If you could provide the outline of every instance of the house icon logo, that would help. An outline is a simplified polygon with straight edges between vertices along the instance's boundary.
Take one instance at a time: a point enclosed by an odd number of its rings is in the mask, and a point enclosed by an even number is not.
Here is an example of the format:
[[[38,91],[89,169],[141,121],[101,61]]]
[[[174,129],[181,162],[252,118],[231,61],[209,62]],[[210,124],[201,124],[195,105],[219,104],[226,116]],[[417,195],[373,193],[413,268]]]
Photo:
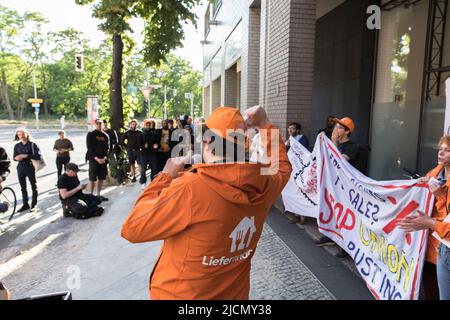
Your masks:
[[[254,216],[250,218],[245,216],[241,221],[235,228],[232,232],[229,237],[232,241],[231,248],[230,252],[232,253],[249,247],[254,233],[256,232],[256,229],[254,221]]]

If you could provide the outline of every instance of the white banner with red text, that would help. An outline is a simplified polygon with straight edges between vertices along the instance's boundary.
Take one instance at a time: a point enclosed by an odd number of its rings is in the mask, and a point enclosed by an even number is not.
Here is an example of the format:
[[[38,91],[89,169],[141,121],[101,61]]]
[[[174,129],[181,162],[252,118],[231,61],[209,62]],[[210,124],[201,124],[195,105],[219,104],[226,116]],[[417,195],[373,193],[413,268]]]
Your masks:
[[[352,257],[358,270],[376,299],[385,300],[412,300],[418,297],[426,247],[427,230],[406,233],[396,226],[397,221],[419,210],[430,216],[432,210],[434,198],[427,185],[414,180],[390,181],[376,181],[363,175],[346,161],[333,143],[324,135],[318,135],[313,153],[309,154],[292,141],[289,156],[293,169],[291,180],[283,192],[283,199],[287,210],[299,214],[316,217],[319,230],[334,241]],[[317,187],[311,186],[311,181],[317,181]],[[317,206],[313,206],[308,198],[313,199]]]

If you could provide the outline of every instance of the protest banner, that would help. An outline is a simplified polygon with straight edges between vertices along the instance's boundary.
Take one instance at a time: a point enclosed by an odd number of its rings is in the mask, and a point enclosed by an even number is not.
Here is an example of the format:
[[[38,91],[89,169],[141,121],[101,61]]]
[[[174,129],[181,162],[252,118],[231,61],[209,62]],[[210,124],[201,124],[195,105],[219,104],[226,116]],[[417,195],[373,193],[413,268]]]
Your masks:
[[[397,221],[419,210],[430,216],[434,198],[427,184],[420,184],[417,180],[405,181],[376,181],[361,174],[346,161],[333,143],[324,135],[319,135],[315,148],[317,160],[318,186],[318,216],[317,221],[320,231],[346,250],[353,259],[358,270],[376,299],[387,300],[400,300],[417,299],[419,291],[428,230],[406,233],[397,227]]]
[[[317,180],[317,163],[314,155],[296,140],[290,136],[290,148],[288,152],[288,157],[292,166],[292,173],[290,178],[282,193],[283,202],[286,210],[299,215],[317,218],[318,214],[318,203]]]

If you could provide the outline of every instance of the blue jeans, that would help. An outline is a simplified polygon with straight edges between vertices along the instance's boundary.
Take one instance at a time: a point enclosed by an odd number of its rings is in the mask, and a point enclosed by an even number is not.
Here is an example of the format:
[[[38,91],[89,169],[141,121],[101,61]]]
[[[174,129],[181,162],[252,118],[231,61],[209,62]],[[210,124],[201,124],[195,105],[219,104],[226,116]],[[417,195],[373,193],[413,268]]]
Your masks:
[[[449,248],[443,244],[441,244],[439,249],[439,253],[437,263],[437,277],[439,289],[440,300],[450,300],[450,248]]]

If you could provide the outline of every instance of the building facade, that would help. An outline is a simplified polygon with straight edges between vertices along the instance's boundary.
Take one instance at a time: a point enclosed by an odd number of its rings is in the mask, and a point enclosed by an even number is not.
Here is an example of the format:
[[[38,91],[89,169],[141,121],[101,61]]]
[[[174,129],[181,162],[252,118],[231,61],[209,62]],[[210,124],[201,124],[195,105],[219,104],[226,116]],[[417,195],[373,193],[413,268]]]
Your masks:
[[[203,99],[203,111],[206,118],[217,106],[231,106],[243,110],[255,105],[263,105],[268,111],[269,117],[285,132],[289,122],[301,122],[305,134],[314,140],[319,130],[324,127],[328,114],[339,118],[349,116],[355,121],[357,129],[351,138],[368,150],[367,174],[374,179],[403,179],[404,167],[423,174],[437,162],[437,142],[444,131],[445,101],[445,80],[450,76],[450,19],[448,13],[448,0],[218,0],[209,6],[205,16]],[[373,28],[367,23],[370,18],[380,22],[380,28]]]

